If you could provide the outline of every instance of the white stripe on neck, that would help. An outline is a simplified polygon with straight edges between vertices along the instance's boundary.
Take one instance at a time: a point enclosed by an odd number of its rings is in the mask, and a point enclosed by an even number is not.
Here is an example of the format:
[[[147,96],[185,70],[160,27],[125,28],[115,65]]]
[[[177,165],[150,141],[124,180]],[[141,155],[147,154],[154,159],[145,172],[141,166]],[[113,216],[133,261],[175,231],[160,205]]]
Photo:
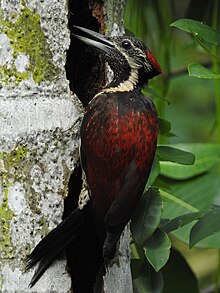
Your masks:
[[[104,89],[100,92],[95,95],[95,97],[96,97],[101,94],[106,93],[123,92],[129,92],[133,90],[137,84],[138,80],[138,69],[134,68],[131,68],[131,71],[128,79],[124,81],[121,82],[118,86],[114,87],[106,88]]]

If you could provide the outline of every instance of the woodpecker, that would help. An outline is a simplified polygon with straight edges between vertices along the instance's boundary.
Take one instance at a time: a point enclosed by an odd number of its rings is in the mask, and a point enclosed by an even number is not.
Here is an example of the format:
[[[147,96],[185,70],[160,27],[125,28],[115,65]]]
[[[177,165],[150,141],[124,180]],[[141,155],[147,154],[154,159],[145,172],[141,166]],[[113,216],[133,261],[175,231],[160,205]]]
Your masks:
[[[77,273],[73,279],[74,292],[92,292],[101,266],[106,264],[115,257],[117,243],[125,226],[129,222],[143,192],[148,179],[155,154],[158,132],[157,111],[151,99],[145,97],[140,90],[147,81],[162,72],[160,66],[150,51],[143,42],[129,36],[107,37],[85,28],[74,26],[74,37],[98,50],[112,69],[114,76],[111,82],[96,94],[86,107],[80,131],[81,141],[80,152],[82,168],[87,180],[89,196],[85,198],[80,196],[78,207],[59,225],[44,238],[40,242],[28,257],[27,266],[28,270],[37,263],[40,263],[31,282],[30,286],[34,285],[53,261],[61,252],[69,249],[74,259],[88,267],[90,263],[93,267],[89,273],[89,267],[83,280],[84,284],[90,274],[90,289],[83,289],[77,285]],[[82,247],[88,247],[85,252],[86,258],[83,254]],[[74,267],[79,274],[80,268]]]

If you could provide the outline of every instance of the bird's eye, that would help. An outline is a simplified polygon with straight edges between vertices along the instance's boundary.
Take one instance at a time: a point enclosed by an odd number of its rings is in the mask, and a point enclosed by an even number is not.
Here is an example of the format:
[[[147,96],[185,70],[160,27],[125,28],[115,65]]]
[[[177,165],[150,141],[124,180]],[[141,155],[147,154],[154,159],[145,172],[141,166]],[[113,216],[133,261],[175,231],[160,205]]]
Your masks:
[[[128,49],[131,48],[131,44],[130,41],[126,40],[125,40],[123,41],[122,42],[122,46],[124,49]]]

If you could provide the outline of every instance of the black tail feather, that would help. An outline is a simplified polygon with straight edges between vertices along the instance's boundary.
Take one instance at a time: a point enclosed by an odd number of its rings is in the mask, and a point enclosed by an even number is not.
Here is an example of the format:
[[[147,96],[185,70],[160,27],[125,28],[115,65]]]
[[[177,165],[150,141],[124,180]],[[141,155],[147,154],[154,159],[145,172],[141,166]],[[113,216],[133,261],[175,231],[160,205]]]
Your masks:
[[[85,238],[89,237],[91,231],[87,228],[87,224],[91,221],[92,213],[89,207],[85,207],[82,211],[78,208],[71,213],[66,219],[53,230],[44,238],[40,242],[35,248],[31,254],[27,258],[27,264],[26,269],[29,269],[39,262],[38,267],[31,281],[30,286],[31,288],[37,282],[47,269],[54,260],[64,251],[70,246],[72,251],[77,250],[82,242],[87,240]]]
[[[95,223],[94,219],[88,224],[90,224],[88,228],[92,232],[87,240],[82,242],[82,244],[74,252],[72,246],[69,246],[66,251],[67,255],[67,263],[70,273],[72,281],[72,288],[74,293],[88,293],[101,292],[102,282],[102,277],[105,271],[103,265],[102,248],[102,244],[100,240],[97,232]],[[81,233],[81,237],[83,236]]]

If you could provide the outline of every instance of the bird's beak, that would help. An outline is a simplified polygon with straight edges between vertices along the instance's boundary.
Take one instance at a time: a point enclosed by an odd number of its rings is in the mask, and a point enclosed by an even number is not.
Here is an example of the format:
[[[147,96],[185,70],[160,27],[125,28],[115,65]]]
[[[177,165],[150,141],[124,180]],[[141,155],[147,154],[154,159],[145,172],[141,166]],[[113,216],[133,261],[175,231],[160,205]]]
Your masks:
[[[107,53],[114,48],[114,46],[112,42],[107,39],[102,35],[98,33],[88,29],[81,27],[77,26],[73,26],[74,30],[74,32],[72,35],[76,38],[80,40],[86,44],[94,47],[106,53]]]

